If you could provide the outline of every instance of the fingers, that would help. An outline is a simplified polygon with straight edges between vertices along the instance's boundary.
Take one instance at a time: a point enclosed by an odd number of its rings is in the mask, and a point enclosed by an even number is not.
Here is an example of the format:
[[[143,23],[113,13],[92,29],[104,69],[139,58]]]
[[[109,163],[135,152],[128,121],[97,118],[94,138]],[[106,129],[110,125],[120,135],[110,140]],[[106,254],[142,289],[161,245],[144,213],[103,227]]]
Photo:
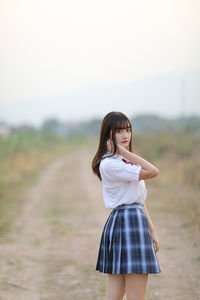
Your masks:
[[[155,240],[153,240],[153,244],[154,246],[155,252],[158,252],[160,247],[159,241]]]
[[[107,150],[110,152],[114,152],[114,145],[112,140],[110,139],[108,139],[107,142]],[[117,153],[119,153],[120,146],[121,148],[122,146],[118,144],[116,145],[117,147],[117,151],[116,149]]]
[[[160,247],[159,242],[156,242],[156,252],[158,252]]]
[[[155,252],[157,252],[157,249],[156,244],[153,240],[153,244]]]
[[[108,139],[107,142],[107,150],[110,152],[112,152],[112,147],[113,149],[112,143],[110,139]]]

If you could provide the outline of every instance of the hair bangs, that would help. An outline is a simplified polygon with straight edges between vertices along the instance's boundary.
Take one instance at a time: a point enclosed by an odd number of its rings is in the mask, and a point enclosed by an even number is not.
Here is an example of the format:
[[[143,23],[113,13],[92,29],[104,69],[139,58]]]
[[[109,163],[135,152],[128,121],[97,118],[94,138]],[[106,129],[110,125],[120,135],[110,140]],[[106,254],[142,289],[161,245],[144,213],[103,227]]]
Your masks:
[[[130,120],[128,120],[124,118],[120,118],[120,119],[116,121],[114,128],[115,132],[117,130],[125,129],[129,128],[132,129],[132,127],[129,121]]]

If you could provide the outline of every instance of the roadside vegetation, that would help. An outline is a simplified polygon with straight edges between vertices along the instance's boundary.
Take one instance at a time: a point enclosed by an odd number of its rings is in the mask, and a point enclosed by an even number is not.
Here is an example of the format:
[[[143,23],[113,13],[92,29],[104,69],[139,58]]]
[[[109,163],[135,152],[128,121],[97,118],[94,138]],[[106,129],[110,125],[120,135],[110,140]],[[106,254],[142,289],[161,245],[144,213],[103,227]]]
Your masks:
[[[155,164],[160,170],[159,177],[145,183],[155,187],[155,192],[160,194],[161,199],[160,208],[179,214],[185,219],[185,226],[195,224],[200,227],[200,161],[199,157],[200,141],[199,136],[193,135],[188,132],[171,133],[162,131],[158,133],[149,135],[146,134],[134,135],[134,151],[138,154]],[[12,134],[5,137],[0,137],[0,233],[1,235],[9,230],[11,224],[20,211],[24,200],[21,193],[25,188],[34,184],[38,179],[38,175],[49,163],[57,158],[81,147],[88,147],[97,148],[97,137],[74,136],[63,137],[49,131],[43,132],[37,132],[27,131],[27,132]],[[165,203],[167,198],[161,196],[166,193],[170,194],[171,203]]]
[[[136,153],[153,162],[159,168],[160,172],[158,177],[146,183],[147,185],[155,187],[155,193],[160,193],[160,204],[159,208],[160,210],[164,209],[170,213],[177,213],[184,221],[184,226],[188,226],[197,225],[200,230],[200,156],[199,152],[200,146],[200,137],[197,135],[193,135],[188,132],[171,133],[167,132],[161,132],[150,136],[144,135],[136,136],[134,141],[137,149],[135,149]],[[165,197],[168,193],[169,197]]]
[[[0,235],[2,235],[9,230],[11,224],[19,213],[24,200],[22,196],[25,188],[31,186],[38,180],[38,176],[41,170],[45,168],[49,163],[58,157],[74,151],[80,145],[84,144],[84,140],[80,138],[73,139],[72,137],[68,138],[61,137],[51,132],[38,132],[26,131],[28,132],[12,134],[8,136],[0,137]]]

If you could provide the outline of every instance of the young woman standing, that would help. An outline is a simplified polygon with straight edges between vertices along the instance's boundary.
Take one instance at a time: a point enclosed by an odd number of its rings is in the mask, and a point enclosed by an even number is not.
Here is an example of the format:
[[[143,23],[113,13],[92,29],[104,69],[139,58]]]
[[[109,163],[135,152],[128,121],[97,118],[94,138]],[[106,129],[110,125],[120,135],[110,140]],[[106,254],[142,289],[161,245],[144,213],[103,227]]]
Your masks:
[[[155,177],[159,174],[159,170],[153,165],[133,152],[132,133],[132,126],[130,121],[124,113],[114,111],[107,114],[102,121],[99,145],[97,152],[92,162],[92,170],[99,178],[103,184],[103,194],[105,207],[112,210],[104,226],[101,238],[96,268],[99,272],[108,273],[108,284],[106,294],[104,300],[121,300],[126,293],[127,300],[144,300],[148,276],[149,273],[161,273],[160,267],[155,253],[160,249],[160,243],[146,206],[145,202],[147,195],[144,179],[149,179]]]

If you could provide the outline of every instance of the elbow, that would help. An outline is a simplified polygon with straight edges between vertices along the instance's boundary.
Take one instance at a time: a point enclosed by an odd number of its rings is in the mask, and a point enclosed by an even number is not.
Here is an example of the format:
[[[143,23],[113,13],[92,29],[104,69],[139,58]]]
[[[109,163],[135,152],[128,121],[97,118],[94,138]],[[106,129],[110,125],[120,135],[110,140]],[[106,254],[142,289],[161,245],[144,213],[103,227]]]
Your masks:
[[[154,177],[158,176],[159,172],[159,169],[155,168],[157,167],[153,167],[147,170],[142,169],[140,172],[139,176],[139,180],[149,179]]]
[[[154,177],[155,177],[159,175],[159,169],[155,167],[156,168],[153,168],[151,173],[153,178]]]

